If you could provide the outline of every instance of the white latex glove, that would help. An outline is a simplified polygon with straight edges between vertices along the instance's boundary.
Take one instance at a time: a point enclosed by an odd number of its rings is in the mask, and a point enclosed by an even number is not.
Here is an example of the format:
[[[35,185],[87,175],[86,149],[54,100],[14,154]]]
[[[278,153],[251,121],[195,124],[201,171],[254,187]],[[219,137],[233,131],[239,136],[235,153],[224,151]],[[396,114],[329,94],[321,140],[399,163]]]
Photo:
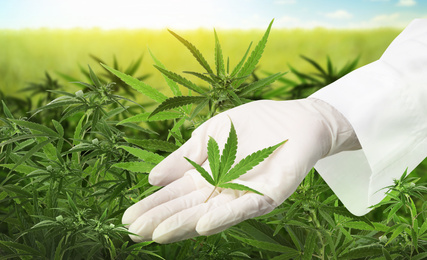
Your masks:
[[[268,213],[290,196],[319,159],[346,150],[352,150],[361,148],[351,125],[339,112],[323,101],[311,98],[293,101],[260,101],[252,102],[224,112],[210,119],[195,130],[188,141],[154,168],[149,176],[149,182],[154,185],[165,187],[130,207],[124,214],[122,222],[130,225],[128,230],[140,236],[130,236],[135,242],[153,240],[159,243],[169,243],[197,236],[217,233],[244,220]],[[252,188],[264,194],[263,196],[254,193],[227,189],[219,190],[204,204],[213,188],[184,158],[184,156],[202,165],[206,170],[210,171],[207,159],[207,143],[210,135],[217,141],[222,151],[230,130],[230,118],[237,132],[238,144],[236,163],[251,153],[288,139],[286,143],[280,147],[263,162],[234,181]]]

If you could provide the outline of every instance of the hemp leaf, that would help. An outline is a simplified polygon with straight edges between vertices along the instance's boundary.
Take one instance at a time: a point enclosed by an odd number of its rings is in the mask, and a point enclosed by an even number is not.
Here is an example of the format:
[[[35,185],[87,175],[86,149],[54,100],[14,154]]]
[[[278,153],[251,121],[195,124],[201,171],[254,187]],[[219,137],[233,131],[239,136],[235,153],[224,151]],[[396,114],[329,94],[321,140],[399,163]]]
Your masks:
[[[186,157],[184,157],[210,184],[215,187],[205,202],[207,202],[217,188],[228,188],[237,190],[250,191],[262,195],[262,193],[244,185],[236,183],[231,183],[229,182],[239,177],[247,172],[263,161],[279,147],[287,141],[287,140],[255,152],[249,155],[236,164],[233,168],[231,168],[235,161],[236,157],[238,141],[235,127],[231,121],[231,127],[228,138],[221,155],[218,144],[212,137],[209,138],[207,146],[208,159],[212,176],[200,165]]]

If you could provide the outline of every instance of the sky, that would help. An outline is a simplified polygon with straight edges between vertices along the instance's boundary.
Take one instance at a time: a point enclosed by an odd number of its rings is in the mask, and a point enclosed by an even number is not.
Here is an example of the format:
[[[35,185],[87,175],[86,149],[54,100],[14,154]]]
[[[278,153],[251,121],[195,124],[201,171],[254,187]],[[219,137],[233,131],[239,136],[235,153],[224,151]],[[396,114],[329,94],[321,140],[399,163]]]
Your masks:
[[[117,29],[126,28],[131,29],[140,28],[161,29],[166,28],[183,29],[210,28],[225,29],[242,29],[265,28],[271,20],[275,19],[274,28],[311,28],[320,27],[344,29],[353,28],[394,27],[403,28],[412,20],[416,18],[427,18],[427,0],[281,0],[123,0],[119,1],[99,0],[76,0],[72,1],[58,0],[1,0],[0,5],[0,29],[47,28],[59,28],[63,29],[78,28],[86,28]]]

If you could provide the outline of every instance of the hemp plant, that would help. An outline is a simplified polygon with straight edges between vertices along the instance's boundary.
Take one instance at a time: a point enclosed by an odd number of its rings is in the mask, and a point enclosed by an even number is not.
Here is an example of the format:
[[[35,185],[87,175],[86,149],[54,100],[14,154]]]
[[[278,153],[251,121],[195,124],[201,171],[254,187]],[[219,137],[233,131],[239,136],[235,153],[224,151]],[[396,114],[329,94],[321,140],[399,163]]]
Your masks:
[[[105,85],[111,82],[115,82],[115,92],[121,91],[129,97],[135,98],[135,94],[132,90],[130,86],[119,80],[119,78],[108,70],[101,66],[105,73],[97,73],[97,75],[99,82]],[[119,62],[116,56],[117,55],[113,55],[113,60],[110,66],[116,70],[119,70],[140,80],[145,80],[150,77],[150,74],[144,74],[137,76],[136,74],[140,67],[144,55],[140,55],[136,61],[132,61],[130,64],[125,67],[121,66],[124,65]],[[79,69],[81,73],[87,81],[91,81],[93,76],[92,75],[91,69],[88,69],[81,65],[79,65]],[[68,82],[79,82],[79,79],[69,75],[60,72],[56,72],[59,76]],[[108,64],[104,60],[93,54],[89,54],[90,58],[94,60],[97,64]]]
[[[327,58],[326,66],[322,67],[318,62],[304,55],[300,55],[300,57],[310,64],[316,71],[309,73],[300,71],[289,64],[290,73],[296,75],[296,80],[292,80],[288,78],[283,77],[277,80],[283,85],[276,88],[265,89],[255,92],[255,96],[252,98],[263,99],[269,99],[273,98],[286,99],[300,99],[305,98],[322,88],[341,78],[355,69],[356,69],[360,57],[357,57],[349,61],[343,66],[339,68],[334,65],[329,56]],[[268,75],[272,75],[272,73],[265,72]]]
[[[247,102],[247,95],[252,92],[266,86],[284,75],[286,73],[276,73],[266,78],[247,84],[243,84],[247,78],[251,75],[259,61],[266,45],[273,21],[272,20],[265,33],[247,60],[246,59],[250,49],[250,45],[243,57],[230,73],[229,59],[227,59],[227,63],[225,64],[223,53],[216,31],[214,31],[215,39],[215,61],[216,73],[210,66],[199,50],[187,40],[170,30],[168,31],[183,44],[193,55],[206,72],[202,73],[189,71],[184,72],[193,75],[208,83],[209,87],[207,91],[193,83],[189,80],[156,64],[155,66],[158,70],[167,77],[177,83],[201,95],[198,96],[182,96],[169,98],[163,102],[150,114],[154,115],[159,112],[190,104],[198,104],[196,111],[202,110],[205,106],[209,105],[209,117],[212,117],[219,109],[231,106],[237,106]]]
[[[201,73],[197,72],[185,71],[184,73],[192,75],[202,80],[208,84],[208,87],[197,85],[187,78],[169,70],[150,52],[156,67],[163,75],[174,96],[169,98],[156,89],[141,81],[106,65],[102,65],[112,73],[139,92],[147,96],[158,103],[158,107],[151,112],[145,112],[123,121],[124,122],[143,122],[171,119],[180,119],[176,125],[182,125],[185,120],[191,121],[193,125],[198,125],[193,120],[196,116],[200,116],[201,113],[207,106],[208,110],[207,115],[202,117],[200,121],[203,121],[221,111],[252,101],[250,98],[252,93],[269,85],[286,73],[276,73],[264,78],[248,83],[244,83],[247,79],[254,71],[264,51],[273,21],[272,20],[263,36],[249,56],[252,43],[250,44],[244,55],[234,68],[230,71],[230,64],[229,59],[225,60],[219,40],[215,30],[214,32],[215,40],[215,71],[208,63],[200,51],[191,43],[171,30],[168,31],[185,46],[192,54],[197,61],[203,68],[205,72]],[[189,90],[189,95],[184,96],[179,88],[179,84]],[[170,132],[176,135],[176,130]],[[192,104],[197,106],[193,109]]]
[[[249,191],[262,195],[262,193],[244,185],[236,183],[229,183],[233,180],[244,174],[266,159],[270,155],[279,147],[287,141],[287,140],[255,152],[249,155],[243,159],[232,168],[236,158],[237,148],[238,142],[235,127],[231,121],[231,127],[228,138],[220,157],[219,145],[212,136],[209,138],[207,146],[209,164],[212,174],[212,176],[201,166],[193,161],[186,157],[185,158],[210,184],[214,186],[214,188],[208,197],[205,202],[207,202],[217,188],[228,188],[238,190]]]

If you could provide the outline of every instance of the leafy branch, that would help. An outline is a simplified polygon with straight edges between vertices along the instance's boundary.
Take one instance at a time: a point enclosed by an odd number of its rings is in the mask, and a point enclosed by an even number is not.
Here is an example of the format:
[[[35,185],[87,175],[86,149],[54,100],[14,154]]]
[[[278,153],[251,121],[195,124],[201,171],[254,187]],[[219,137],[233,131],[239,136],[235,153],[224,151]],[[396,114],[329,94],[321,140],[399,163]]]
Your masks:
[[[252,93],[261,89],[271,84],[286,74],[284,73],[278,73],[271,75],[266,78],[255,81],[249,84],[245,83],[249,76],[252,75],[264,51],[273,22],[272,20],[263,36],[250,54],[251,43],[242,58],[230,72],[229,59],[225,60],[217,33],[214,30],[215,52],[214,50],[215,66],[210,66],[201,52],[190,42],[171,30],[168,31],[187,48],[204,70],[204,73],[189,71],[183,72],[196,77],[207,83],[208,87],[199,86],[187,78],[179,74],[169,70],[149,51],[155,63],[154,67],[161,72],[174,95],[173,97],[168,98],[154,88],[131,76],[103,64],[104,68],[116,76],[139,92],[147,96],[159,104],[153,111],[147,119],[153,118],[156,114],[169,110],[174,110],[182,115],[183,119],[191,121],[195,125],[193,119],[208,107],[208,113],[201,121],[214,116],[217,112],[249,102]],[[179,85],[189,90],[189,95],[184,96],[179,89]],[[194,97],[191,93],[195,93]]]
[[[200,94],[202,98],[175,97],[175,98],[166,100],[157,108],[152,112],[151,116],[168,109],[176,107],[177,102],[181,102],[184,104],[199,104],[197,110],[200,111],[207,105],[209,105],[209,113],[208,118],[212,117],[217,111],[232,106],[237,106],[250,101],[247,97],[251,93],[268,85],[284,75],[286,73],[276,73],[264,79],[256,81],[250,84],[243,84],[248,77],[252,74],[261,57],[266,45],[273,21],[271,21],[265,33],[247,60],[245,60],[250,50],[251,44],[241,60],[231,72],[229,70],[229,58],[226,66],[221,46],[216,31],[214,31],[215,41],[215,64],[216,72],[214,72],[200,51],[192,44],[171,30],[168,31],[182,43],[193,55],[206,72],[202,73],[187,71],[185,73],[195,76],[209,84],[209,89],[205,91],[186,78],[155,64],[155,66],[164,76],[190,90]],[[169,107],[169,103],[175,104]]]

